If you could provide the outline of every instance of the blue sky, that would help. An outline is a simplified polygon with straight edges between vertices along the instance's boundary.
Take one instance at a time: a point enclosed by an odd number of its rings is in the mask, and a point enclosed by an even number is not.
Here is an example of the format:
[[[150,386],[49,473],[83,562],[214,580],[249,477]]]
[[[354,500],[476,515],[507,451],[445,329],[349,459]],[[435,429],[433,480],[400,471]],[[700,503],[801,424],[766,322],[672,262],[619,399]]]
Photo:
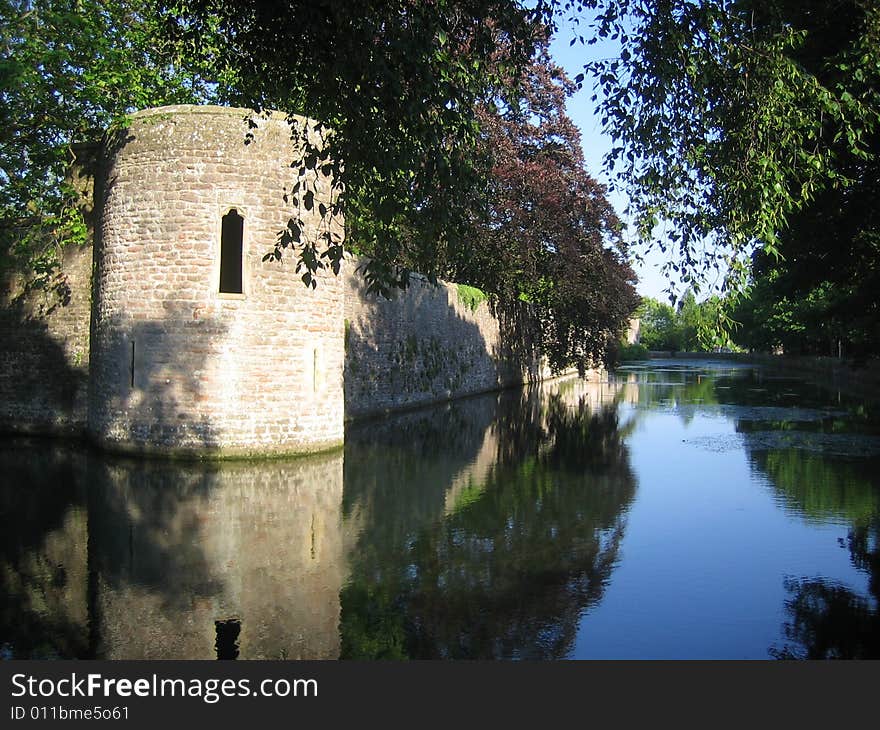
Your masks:
[[[581,130],[583,147],[588,170],[595,178],[607,185],[608,177],[603,170],[603,156],[611,149],[611,137],[603,132],[600,120],[594,111],[594,103],[589,100],[594,92],[589,78],[582,89],[569,98],[567,108],[569,115]],[[550,48],[553,59],[573,78],[583,71],[583,64],[593,59],[617,56],[619,52],[616,43],[607,40],[591,46],[578,43],[570,45],[572,34],[564,24],[558,32]],[[639,278],[637,289],[640,294],[666,301],[668,296],[667,290],[670,283],[659,270],[668,255],[661,253],[658,249],[646,250],[644,246],[633,246],[632,251],[645,255],[642,263],[634,262],[634,267]],[[622,191],[614,191],[608,195],[620,218],[626,222],[624,214],[627,201]],[[680,285],[676,283],[675,291],[680,294],[682,290]]]

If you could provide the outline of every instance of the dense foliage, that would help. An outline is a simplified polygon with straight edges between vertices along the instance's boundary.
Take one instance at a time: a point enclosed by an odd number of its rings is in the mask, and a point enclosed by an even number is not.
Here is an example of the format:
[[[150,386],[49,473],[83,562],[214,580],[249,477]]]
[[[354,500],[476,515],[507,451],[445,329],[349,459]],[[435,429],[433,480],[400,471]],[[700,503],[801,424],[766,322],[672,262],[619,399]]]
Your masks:
[[[588,66],[602,91],[601,112],[617,143],[611,154],[631,192],[632,211],[640,233],[650,238],[657,222],[670,221],[674,226],[667,237],[678,245],[686,275],[713,263],[711,254],[742,250],[755,241],[771,252],[778,250],[779,234],[823,189],[848,187],[853,182],[851,162],[873,160],[872,133],[877,129],[880,99],[880,6],[866,0],[652,0],[590,0],[563,4],[576,14],[588,8],[597,11],[592,31],[600,37],[620,39],[620,57],[597,60]]]
[[[733,333],[739,343],[751,349],[766,350],[779,348],[792,354],[812,354],[861,358],[878,353],[880,338],[880,226],[877,203],[880,198],[880,166],[875,163],[862,165],[855,183],[845,189],[826,190],[794,220],[781,238],[780,245],[784,258],[775,258],[759,252],[754,256],[752,285],[733,312],[733,318],[742,325]]]
[[[668,265],[696,284],[721,259],[735,259],[730,274],[736,287],[752,281],[751,298],[737,311],[743,325],[736,336],[746,345],[765,348],[780,345],[803,352],[877,352],[878,316],[877,299],[878,231],[875,211],[880,110],[880,6],[872,0],[589,0],[560,3],[586,44],[602,38],[620,41],[621,55],[589,63],[604,121],[616,141],[609,160],[630,192],[632,216],[643,239],[664,236],[659,245],[678,249]],[[596,12],[590,28],[578,23],[588,9]]]
[[[87,233],[76,207],[76,193],[68,179],[72,143],[87,140],[104,129],[123,122],[126,112],[155,104],[195,102],[217,98],[218,86],[206,84],[210,47],[203,56],[183,51],[162,39],[159,17],[128,0],[0,0],[0,114],[5,122],[0,127],[0,268],[34,266],[38,275],[50,277],[58,246],[64,243],[82,241]]]
[[[640,343],[650,350],[661,350],[699,352],[734,348],[725,327],[727,311],[731,304],[716,295],[698,303],[693,291],[688,289],[676,307],[652,298],[644,298],[636,314],[640,321]]]
[[[575,86],[548,57],[545,43],[538,54],[515,81],[520,94],[503,105],[490,98],[481,103],[477,111],[482,135],[476,158],[483,166],[477,170],[486,181],[465,231],[470,247],[465,258],[449,260],[446,272],[452,279],[474,282],[495,294],[501,305],[519,300],[527,301],[542,320],[543,347],[556,367],[574,364],[585,366],[604,357],[638,303],[633,285],[636,277],[628,263],[620,235],[620,223],[601,186],[586,172],[579,130],[565,112],[565,99]]]

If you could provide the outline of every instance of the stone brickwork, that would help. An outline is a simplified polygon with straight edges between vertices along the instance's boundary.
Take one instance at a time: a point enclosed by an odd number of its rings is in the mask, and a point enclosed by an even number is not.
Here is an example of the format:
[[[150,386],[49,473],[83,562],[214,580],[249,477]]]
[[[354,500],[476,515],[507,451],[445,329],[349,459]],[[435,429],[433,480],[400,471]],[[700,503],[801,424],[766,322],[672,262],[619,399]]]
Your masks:
[[[346,417],[350,418],[436,402],[550,377],[551,373],[536,347],[537,337],[536,324],[523,306],[512,312],[493,312],[488,302],[481,302],[473,308],[460,297],[455,284],[433,285],[419,277],[413,277],[409,288],[390,300],[367,293],[364,281],[356,272],[362,262],[352,259],[344,266],[346,334],[345,385]]]
[[[131,126],[119,135],[110,151],[97,255],[88,431],[98,442],[109,448],[242,455],[319,450],[341,444],[343,437],[343,287],[340,278],[321,274],[316,290],[301,285],[292,260],[262,261],[295,209],[283,197],[296,178],[290,164],[297,156],[286,120],[256,117],[251,128],[244,110],[213,107],[164,107],[134,114]],[[233,208],[243,219],[243,294],[219,292],[221,221]],[[322,180],[311,212],[301,210],[308,226],[317,225],[317,204],[330,193],[327,179]]]
[[[89,357],[89,334],[91,303],[92,245],[70,245],[63,250],[59,267],[35,287],[36,272],[9,268],[0,270],[0,426],[0,432],[57,433],[79,433],[86,424]],[[70,180],[82,195],[82,211],[89,229],[93,227],[93,195],[98,149],[96,145],[75,145]],[[9,263],[11,257],[0,254]]]
[[[7,430],[86,431],[99,445],[112,450],[205,456],[299,453],[333,448],[343,442],[344,419],[431,403],[550,377],[539,351],[537,324],[524,304],[503,312],[461,296],[455,284],[432,285],[418,277],[391,302],[366,293],[356,260],[346,259],[340,276],[320,271],[316,289],[304,287],[287,251],[281,261],[263,260],[292,216],[300,215],[309,236],[320,223],[319,206],[329,201],[330,185],[327,177],[310,178],[318,190],[308,211],[290,192],[299,171],[290,166],[300,156],[286,118],[253,116],[246,110],[214,107],[173,106],[135,113],[129,127],[111,137],[99,163],[92,148],[76,147],[77,156],[91,161],[74,178],[86,201],[94,196],[94,207],[85,210],[88,223],[94,224],[94,248],[66,249],[63,265],[70,296],[53,307],[11,279],[3,282],[0,312],[0,415]],[[221,247],[224,215],[242,221],[241,292],[221,292]],[[331,232],[341,239],[341,225]]]

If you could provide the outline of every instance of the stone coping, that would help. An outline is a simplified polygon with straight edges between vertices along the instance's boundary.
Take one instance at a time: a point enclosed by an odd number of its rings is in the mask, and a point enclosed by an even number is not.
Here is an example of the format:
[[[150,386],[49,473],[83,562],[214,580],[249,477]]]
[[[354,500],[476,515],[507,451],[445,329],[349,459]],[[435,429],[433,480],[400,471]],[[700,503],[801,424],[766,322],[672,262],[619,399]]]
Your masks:
[[[273,121],[286,121],[291,118],[298,120],[309,120],[305,115],[289,115],[282,112],[271,110],[259,112],[251,108],[235,107],[228,107],[217,105],[178,104],[142,109],[127,115],[130,120],[144,119],[156,116],[165,116],[169,117],[176,116],[199,115],[230,116],[236,116],[240,117],[253,116]]]

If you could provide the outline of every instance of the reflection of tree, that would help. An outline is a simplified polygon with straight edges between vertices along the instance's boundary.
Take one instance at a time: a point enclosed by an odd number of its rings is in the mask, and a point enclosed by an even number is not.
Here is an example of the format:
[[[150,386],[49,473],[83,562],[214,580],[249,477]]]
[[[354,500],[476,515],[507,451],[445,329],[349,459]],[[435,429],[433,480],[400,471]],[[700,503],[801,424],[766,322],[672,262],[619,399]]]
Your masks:
[[[750,452],[751,462],[761,471],[767,474],[771,482],[787,504],[808,521],[821,522],[844,519],[856,525],[863,525],[874,515],[880,513],[880,494],[877,490],[874,477],[878,466],[876,460],[860,460],[831,457],[792,448]]]
[[[770,654],[778,658],[827,659],[863,658],[880,658],[880,615],[877,610],[880,597],[880,501],[875,482],[877,459],[850,459],[806,452],[799,448],[749,452],[751,463],[767,475],[786,505],[809,522],[848,521],[852,525],[847,538],[852,564],[869,575],[869,597],[860,595],[846,587],[822,578],[787,579],[784,584],[789,596],[785,604],[787,619],[783,626],[784,646],[770,648]]]
[[[345,441],[343,511],[351,529],[361,529],[359,551],[375,551],[375,546],[405,542],[412,531],[443,513],[447,490],[457,474],[467,470],[478,456],[485,432],[490,428],[499,397],[496,393],[452,402],[448,405],[401,414],[385,419],[370,419],[347,427]]]
[[[770,653],[778,658],[828,659],[880,659],[880,613],[877,608],[880,597],[880,518],[874,517],[867,524],[857,525],[849,533],[849,547],[853,563],[870,574],[869,588],[873,601],[842,586],[833,584],[822,579],[788,580],[785,586],[791,597],[786,603],[786,610],[789,617],[783,628],[786,640],[794,644],[787,644],[781,649],[773,648]]]
[[[557,468],[575,472],[588,471],[602,471],[624,461],[627,457],[622,437],[629,434],[629,429],[620,430],[617,409],[611,406],[602,408],[596,413],[591,413],[586,403],[581,399],[575,407],[567,406],[559,396],[551,396],[547,404],[545,417],[547,426],[540,445],[541,459]]]
[[[411,657],[426,658],[549,658],[565,656],[570,650],[581,612],[601,599],[613,569],[624,527],[624,512],[634,496],[635,483],[613,408],[592,413],[583,401],[572,408],[556,397],[535,408],[536,392],[525,391],[515,402],[503,401],[495,424],[495,457],[479,488],[444,517],[414,525],[410,531],[382,532],[366,524],[352,559],[350,584],[342,591],[342,655],[349,658]],[[408,488],[419,489],[417,477]],[[378,544],[379,536],[392,539]]]
[[[4,656],[16,658],[88,657],[90,653],[87,612],[87,562],[86,558],[87,524],[85,492],[81,478],[84,458],[72,450],[40,444],[39,459],[34,459],[35,447],[18,440],[4,443],[0,449],[0,514],[3,524],[0,540],[0,648]]]
[[[760,368],[738,370],[716,378],[714,384],[719,403],[741,406],[770,407],[778,406],[821,407],[827,405],[827,397],[817,388],[797,379],[780,379],[775,376],[771,379]]]

